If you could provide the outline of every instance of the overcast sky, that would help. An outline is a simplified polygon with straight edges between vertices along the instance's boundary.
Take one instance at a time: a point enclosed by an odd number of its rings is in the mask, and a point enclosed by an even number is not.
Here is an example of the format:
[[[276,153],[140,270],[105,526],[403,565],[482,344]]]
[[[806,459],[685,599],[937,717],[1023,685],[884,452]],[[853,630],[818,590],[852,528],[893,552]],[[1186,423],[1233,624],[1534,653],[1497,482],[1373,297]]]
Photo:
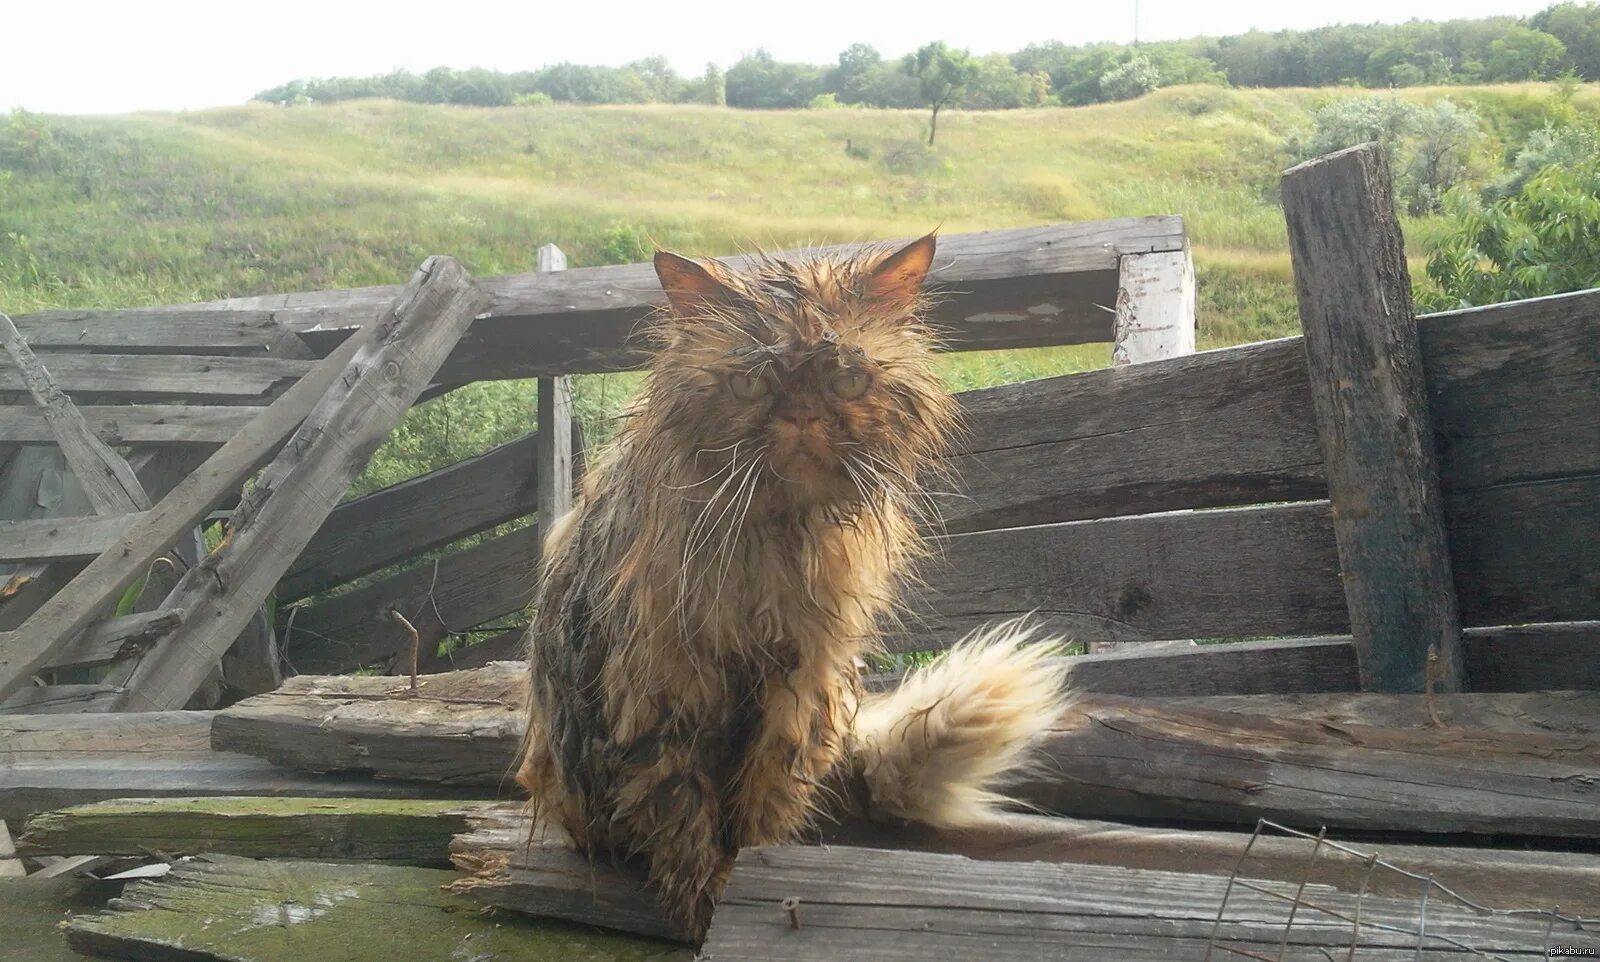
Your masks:
[[[525,69],[562,61],[613,65],[653,54],[665,54],[680,71],[698,74],[709,60],[725,66],[761,46],[784,59],[830,64],[852,42],[867,42],[893,57],[935,38],[979,53],[1008,52],[1053,38],[1070,44],[1134,39],[1135,0],[985,0],[978,2],[879,0],[644,0],[456,0],[423,4],[394,0],[380,4],[319,0],[207,0],[118,0],[108,3],[77,0],[6,0],[0,10],[0,109],[16,106],[44,112],[95,113],[187,109],[243,102],[256,92],[296,77],[373,74],[399,67],[420,71],[435,66]],[[1554,0],[1342,0],[1338,3],[1273,0],[1138,0],[1140,39],[1156,40],[1358,22],[1533,14]]]

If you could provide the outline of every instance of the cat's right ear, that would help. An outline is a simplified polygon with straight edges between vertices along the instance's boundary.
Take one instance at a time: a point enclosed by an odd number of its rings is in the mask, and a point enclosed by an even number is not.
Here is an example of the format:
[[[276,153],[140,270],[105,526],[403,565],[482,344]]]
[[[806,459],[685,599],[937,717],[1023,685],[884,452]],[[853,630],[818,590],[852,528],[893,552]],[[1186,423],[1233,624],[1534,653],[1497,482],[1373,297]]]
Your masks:
[[[681,318],[693,317],[703,312],[707,306],[725,303],[731,298],[732,291],[703,264],[667,251],[657,251],[653,260],[655,270],[674,314]]]

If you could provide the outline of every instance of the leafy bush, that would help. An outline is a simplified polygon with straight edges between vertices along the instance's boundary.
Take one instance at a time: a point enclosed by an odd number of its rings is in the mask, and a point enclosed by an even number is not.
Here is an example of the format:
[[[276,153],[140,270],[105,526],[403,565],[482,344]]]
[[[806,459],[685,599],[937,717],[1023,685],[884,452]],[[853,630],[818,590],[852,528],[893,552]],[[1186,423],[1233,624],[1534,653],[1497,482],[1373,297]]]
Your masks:
[[[642,228],[625,224],[616,224],[607,230],[601,240],[600,254],[604,263],[613,264],[639,263],[650,259],[654,247],[648,235]]]
[[[1446,199],[1451,226],[1430,242],[1427,272],[1439,291],[1423,293],[1420,299],[1427,309],[1440,310],[1555,294],[1600,286],[1600,157],[1591,156],[1586,163],[1564,167],[1550,166],[1528,179],[1517,193],[1487,206],[1466,191],[1455,191]]]
[[[545,106],[555,103],[554,99],[548,94],[541,91],[534,91],[516,97],[513,102],[515,106],[523,106],[534,107]]]
[[[1285,146],[1297,160],[1306,160],[1368,141],[1378,142],[1386,152],[1395,175],[1397,192],[1413,215],[1438,211],[1444,194],[1474,177],[1478,153],[1487,139],[1475,110],[1446,99],[1425,107],[1391,97],[1354,97],[1335,100],[1318,109],[1314,116],[1315,130],[1309,135],[1292,133]]]
[[[1132,99],[1150,92],[1161,85],[1161,75],[1156,66],[1147,58],[1141,55],[1137,55],[1105,72],[1100,79],[1100,89],[1105,98],[1114,101]]]

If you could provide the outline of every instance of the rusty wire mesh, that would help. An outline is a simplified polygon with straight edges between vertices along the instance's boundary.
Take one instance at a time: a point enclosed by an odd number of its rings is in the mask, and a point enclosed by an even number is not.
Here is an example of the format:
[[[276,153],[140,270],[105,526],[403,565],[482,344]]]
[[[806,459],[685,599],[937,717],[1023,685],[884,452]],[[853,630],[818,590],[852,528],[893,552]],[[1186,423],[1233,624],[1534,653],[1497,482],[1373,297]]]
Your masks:
[[[1228,876],[1206,948],[1205,962],[1241,958],[1270,962],[1297,962],[1301,959],[1353,962],[1366,957],[1364,949],[1388,959],[1404,957],[1399,942],[1414,943],[1414,959],[1421,960],[1444,957],[1514,961],[1532,958],[1561,957],[1565,947],[1580,947],[1573,955],[1600,956],[1600,920],[1563,913],[1557,905],[1538,907],[1497,907],[1468,898],[1433,878],[1392,864],[1375,852],[1366,852],[1328,838],[1326,827],[1314,834],[1261,818]],[[1268,882],[1247,877],[1246,868],[1252,849],[1265,833],[1307,841],[1307,858],[1298,883]],[[1237,890],[1246,890],[1287,906],[1277,948],[1262,951],[1260,920],[1252,920],[1250,939],[1224,937],[1224,924],[1237,921],[1227,918],[1231,898]],[[1487,948],[1439,931],[1439,921],[1451,917],[1527,922],[1528,946],[1507,954],[1506,948]],[[1373,901],[1392,908],[1397,900],[1373,898],[1370,884],[1378,872],[1393,873],[1418,885],[1413,919],[1406,926],[1376,918],[1365,909]],[[1314,882],[1317,865],[1323,859],[1354,859],[1362,868],[1357,892],[1336,892]],[[1348,927],[1348,942],[1336,948],[1296,940],[1297,927],[1320,926],[1326,942],[1331,921]],[[1363,932],[1390,936],[1381,948],[1363,939]]]

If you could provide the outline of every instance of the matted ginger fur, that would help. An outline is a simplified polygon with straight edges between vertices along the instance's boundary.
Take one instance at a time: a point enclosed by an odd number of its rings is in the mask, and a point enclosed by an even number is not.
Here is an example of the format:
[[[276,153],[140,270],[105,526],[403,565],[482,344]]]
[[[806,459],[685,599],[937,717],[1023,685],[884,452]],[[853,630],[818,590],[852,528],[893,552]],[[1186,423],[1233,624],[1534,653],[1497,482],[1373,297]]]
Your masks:
[[[1015,624],[971,639],[888,697],[861,699],[856,658],[877,643],[905,582],[924,554],[921,482],[940,467],[958,427],[957,407],[931,366],[935,336],[921,320],[921,288],[936,247],[932,234],[902,249],[788,262],[765,257],[746,274],[661,253],[655,263],[670,304],[646,381],[612,445],[590,470],[574,507],[547,536],[530,643],[530,721],[517,774],[541,815],[560,825],[581,849],[643,856],[665,906],[695,938],[702,937],[738,848],[793,841],[830,799],[826,783],[851,775],[866,786],[871,814],[953,827],[989,818],[1002,800],[994,788],[1053,717],[1062,680]]]

